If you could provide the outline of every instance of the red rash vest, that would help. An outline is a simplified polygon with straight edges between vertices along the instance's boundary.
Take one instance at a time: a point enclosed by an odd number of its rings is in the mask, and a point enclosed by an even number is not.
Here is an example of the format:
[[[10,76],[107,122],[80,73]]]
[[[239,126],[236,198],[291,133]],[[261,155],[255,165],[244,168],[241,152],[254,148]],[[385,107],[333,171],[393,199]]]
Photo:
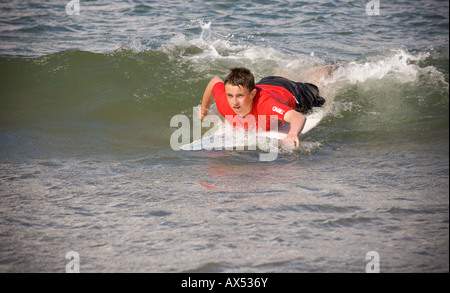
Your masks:
[[[270,115],[276,115],[279,120],[284,121],[284,116],[289,110],[293,110],[295,106],[295,100],[292,94],[287,90],[285,88],[271,85],[256,85],[257,93],[253,100],[253,104],[250,113],[242,117],[234,112],[228,102],[223,82],[217,82],[213,87],[213,93],[218,111],[223,116],[236,127],[252,128],[257,127],[261,128],[265,130],[270,130]],[[264,125],[259,125],[257,121],[265,122]]]

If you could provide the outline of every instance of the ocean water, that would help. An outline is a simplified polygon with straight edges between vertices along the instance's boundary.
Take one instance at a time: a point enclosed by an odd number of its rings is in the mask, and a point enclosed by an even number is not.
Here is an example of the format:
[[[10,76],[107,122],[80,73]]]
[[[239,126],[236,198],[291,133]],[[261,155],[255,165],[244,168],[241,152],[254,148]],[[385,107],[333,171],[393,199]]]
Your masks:
[[[65,272],[70,262],[65,255],[73,250],[79,257],[79,272],[363,272],[377,268],[382,272],[449,272],[449,1],[372,1],[315,1],[85,1],[73,1],[80,6],[66,6],[70,1],[15,1],[0,1],[0,272]],[[174,151],[169,141],[176,128],[170,126],[171,118],[182,113],[193,120],[193,107],[199,106],[204,89],[212,76],[225,77],[230,67],[247,66],[258,78],[279,73],[294,79],[313,66],[339,65],[323,90],[325,116],[319,125],[302,137],[300,151],[280,151],[275,161],[261,162],[258,150]],[[378,258],[365,257],[374,250]]]

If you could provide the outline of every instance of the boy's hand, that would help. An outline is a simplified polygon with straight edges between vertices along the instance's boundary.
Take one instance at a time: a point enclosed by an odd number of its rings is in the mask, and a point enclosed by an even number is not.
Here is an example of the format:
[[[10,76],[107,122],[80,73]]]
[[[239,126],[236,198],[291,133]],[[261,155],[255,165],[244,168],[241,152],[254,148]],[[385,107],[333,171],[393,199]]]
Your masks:
[[[215,84],[222,81],[219,77],[215,77],[210,80],[210,81],[207,86],[203,95],[202,101],[199,112],[199,119],[202,121],[207,114],[209,108],[212,104],[213,103],[215,98],[212,91]]]
[[[296,150],[297,149],[300,147],[300,142],[298,136],[299,135],[294,134],[290,134],[288,133],[286,137],[285,136],[284,140],[289,142],[293,144]]]
[[[198,113],[198,117],[200,120],[201,121],[203,120],[205,116],[207,116],[208,109],[206,109],[202,107],[200,107]]]
[[[303,128],[306,121],[306,117],[302,114],[294,110],[287,111],[284,117],[285,121],[286,121],[290,123],[290,128],[289,132],[285,138],[284,140],[294,144],[294,146],[297,150],[300,146],[300,144],[298,136],[301,131]]]

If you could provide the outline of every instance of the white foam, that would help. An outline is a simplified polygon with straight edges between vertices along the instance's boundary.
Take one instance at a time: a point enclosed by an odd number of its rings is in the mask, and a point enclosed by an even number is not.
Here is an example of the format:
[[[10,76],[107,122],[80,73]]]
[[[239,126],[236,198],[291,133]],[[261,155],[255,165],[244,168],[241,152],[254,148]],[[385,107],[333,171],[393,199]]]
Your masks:
[[[269,75],[282,75],[298,82],[302,71],[321,65],[330,65],[329,61],[322,59],[312,52],[308,54],[287,54],[273,48],[249,44],[242,44],[238,41],[233,42],[234,35],[222,35],[214,31],[213,24],[202,19],[195,19],[187,26],[191,29],[200,28],[201,32],[191,38],[182,33],[177,34],[167,41],[158,49],[173,58],[191,63],[194,70],[219,70],[227,72],[223,69],[235,66],[245,66],[251,69],[257,79]],[[405,47],[388,51],[368,54],[357,60],[341,64],[339,68],[333,73],[332,77],[323,82],[328,88],[325,93],[327,101],[332,100],[336,91],[349,85],[385,79],[391,79],[396,83],[408,83],[415,82],[422,75],[432,76],[436,80],[441,81],[448,86],[442,73],[432,66],[421,68],[418,64],[430,57],[430,50],[411,53]],[[141,40],[131,37],[121,47],[139,52],[144,51],[146,47]]]
[[[213,30],[211,22],[205,22],[202,20],[192,20],[189,26],[190,28],[195,27],[201,28],[201,34],[190,38],[181,33],[174,36],[160,47],[160,50],[173,57],[177,58],[181,58],[194,64],[217,63],[224,64],[224,62],[230,66],[242,65],[250,68],[254,71],[256,77],[267,75],[281,74],[285,76],[294,78],[299,75],[299,71],[324,62],[316,57],[308,55],[303,55],[295,56],[283,53],[273,48],[254,45],[243,45],[239,43],[232,42],[234,35],[220,35]],[[190,48],[197,48],[196,54],[183,54]]]
[[[338,82],[343,82],[352,84],[361,83],[372,80],[380,80],[389,77],[400,83],[408,83],[416,81],[417,78],[422,69],[416,64],[419,61],[423,61],[429,56],[428,52],[413,54],[404,49],[397,49],[389,51],[386,55],[376,55],[367,57],[361,61],[354,61],[342,66],[334,73],[332,78],[327,81],[327,85]]]
[[[189,39],[184,34],[180,33],[171,38],[171,39],[161,46],[160,50],[166,53],[170,56],[179,57],[183,58],[193,63],[200,63],[211,62],[223,58],[234,52],[243,50],[245,47],[237,45],[233,45],[228,41],[234,36],[222,36],[212,31],[211,26],[211,22],[206,23],[202,20],[191,20],[189,27],[197,26],[201,28],[202,30],[200,35]],[[183,55],[184,51],[189,48],[196,48],[200,50],[194,54],[189,54]]]

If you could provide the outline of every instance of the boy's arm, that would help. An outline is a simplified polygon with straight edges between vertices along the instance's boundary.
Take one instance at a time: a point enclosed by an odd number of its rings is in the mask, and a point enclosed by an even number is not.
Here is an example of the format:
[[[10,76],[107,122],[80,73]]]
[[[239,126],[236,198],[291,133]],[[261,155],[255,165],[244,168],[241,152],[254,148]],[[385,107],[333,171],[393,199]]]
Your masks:
[[[294,144],[297,149],[300,145],[300,144],[298,136],[302,130],[304,126],[306,121],[306,117],[302,114],[294,110],[289,110],[284,116],[285,121],[290,123],[290,129],[285,139],[286,140],[291,142],[294,143]]]
[[[224,82],[218,77],[213,77],[207,86],[203,95],[203,97],[199,113],[199,116],[200,120],[204,120],[203,119],[207,114],[207,112],[211,105],[214,101],[214,96],[212,91],[215,84],[219,82]]]

